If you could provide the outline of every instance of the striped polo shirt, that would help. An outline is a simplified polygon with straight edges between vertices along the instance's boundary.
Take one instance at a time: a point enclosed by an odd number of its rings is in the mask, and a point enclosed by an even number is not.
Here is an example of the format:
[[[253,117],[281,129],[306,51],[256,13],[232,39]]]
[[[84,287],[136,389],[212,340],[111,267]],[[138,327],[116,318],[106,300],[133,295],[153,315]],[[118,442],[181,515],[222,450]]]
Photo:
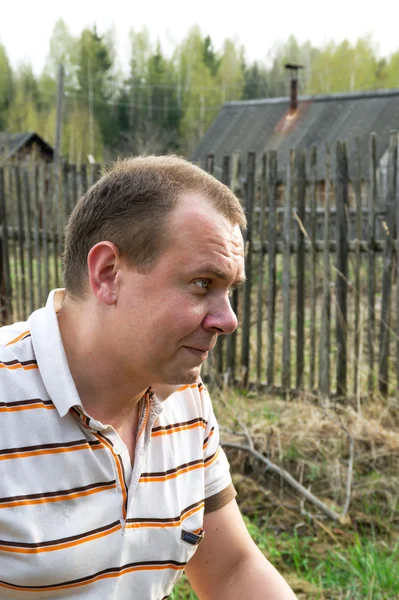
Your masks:
[[[83,408],[67,364],[58,326],[56,307],[61,291],[54,290],[50,295],[46,307],[34,312],[27,321],[0,328],[0,599],[38,599],[75,598],[85,600],[165,599],[203,538],[202,526],[204,510],[214,510],[234,497],[228,462],[219,444],[218,428],[208,393],[202,383],[182,386],[162,400],[150,387],[140,402],[140,415],[134,464],[132,465],[125,445],[112,427],[91,418]]]

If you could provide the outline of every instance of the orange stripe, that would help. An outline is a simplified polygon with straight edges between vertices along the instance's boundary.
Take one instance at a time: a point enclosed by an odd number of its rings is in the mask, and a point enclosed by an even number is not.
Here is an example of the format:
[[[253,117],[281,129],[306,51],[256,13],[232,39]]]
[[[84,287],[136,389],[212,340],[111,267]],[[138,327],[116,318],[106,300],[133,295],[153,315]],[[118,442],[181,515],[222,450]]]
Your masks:
[[[178,566],[171,564],[166,565],[148,566],[138,566],[127,568],[118,573],[108,573],[96,576],[92,579],[86,581],[70,584],[38,588],[30,589],[26,587],[12,585],[5,583],[0,583],[0,587],[15,590],[20,590],[26,592],[46,592],[54,590],[55,591],[65,589],[69,589],[91,584],[104,579],[112,578],[116,578],[128,573],[139,571],[150,571],[171,569],[177,571],[182,571],[186,565]]]
[[[47,449],[39,450],[23,453],[11,453],[6,455],[0,456],[0,460],[4,460],[18,458],[22,458],[41,455],[50,454],[55,454],[65,452],[71,452],[84,449],[88,449],[88,444],[83,444],[81,445],[70,448],[65,448]],[[96,450],[102,447],[95,446],[91,447],[89,446],[92,450]]]
[[[206,426],[203,422],[198,422],[193,424],[184,426],[179,426],[166,430],[162,430],[151,433],[151,437],[155,437],[164,435],[168,435],[176,432],[193,429],[199,427],[203,427],[205,430]]]
[[[116,484],[110,486],[102,486],[98,488],[92,490],[88,490],[80,493],[67,494],[56,496],[35,499],[33,500],[27,500],[11,501],[7,503],[0,504],[0,509],[3,508],[14,507],[26,505],[31,505],[49,503],[60,501],[66,501],[71,499],[75,499],[86,496],[94,494],[98,492],[105,491],[109,489],[116,489]]]
[[[9,366],[5,365],[2,362],[0,365],[0,368],[6,368],[10,370],[14,370],[22,368],[25,370],[27,370],[38,369],[38,365],[30,365],[24,366],[21,364],[17,364]]]
[[[101,443],[108,447],[114,457],[120,483],[122,494],[123,501],[122,506],[122,514],[124,521],[126,518],[126,511],[127,491],[125,487],[123,474],[118,455],[115,454],[113,447],[108,441],[105,437],[99,436],[98,434],[94,434]]]
[[[136,445],[146,426],[148,420],[150,400],[147,394],[146,400],[145,413],[144,415],[142,424],[136,438]]]
[[[220,447],[219,447],[212,459],[209,461],[204,463],[204,467],[207,467],[214,463],[218,457],[218,456],[220,452]]]
[[[204,466],[202,463],[200,464],[185,468],[174,473],[166,476],[158,477],[142,477],[140,478],[140,482],[159,482],[169,480],[175,478],[180,475],[199,468],[203,468]]]
[[[35,403],[37,404],[32,404],[28,405],[13,407],[0,407],[0,412],[13,412],[26,410],[42,408],[50,410],[57,408],[53,405],[45,405],[41,403]]]
[[[177,389],[176,392],[180,392],[185,391],[185,390],[190,388],[194,389],[194,388],[198,387],[198,384],[187,384]]]
[[[20,340],[25,336],[28,334],[30,334],[30,330],[28,330],[22,333],[17,337],[6,344],[5,347],[9,346],[16,343]]]
[[[116,532],[123,527],[119,524],[107,531],[96,534],[90,535],[84,538],[77,540],[73,541],[40,548],[19,548],[4,546],[0,546],[0,551],[16,553],[30,554],[34,554],[55,551],[76,546],[97,539],[101,538]]]
[[[154,522],[126,524],[126,528],[131,528],[135,529],[142,528],[160,528],[177,527],[181,525],[187,518],[198,512],[204,507],[204,503],[202,503],[198,506],[189,511],[181,517],[178,521],[174,522],[160,522],[154,523]]]

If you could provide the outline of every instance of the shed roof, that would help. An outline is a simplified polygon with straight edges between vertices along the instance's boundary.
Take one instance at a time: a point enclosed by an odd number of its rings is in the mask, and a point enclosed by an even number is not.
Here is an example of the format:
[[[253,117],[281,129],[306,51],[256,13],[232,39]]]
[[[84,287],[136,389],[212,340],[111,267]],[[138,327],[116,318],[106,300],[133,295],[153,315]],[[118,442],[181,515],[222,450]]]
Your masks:
[[[28,143],[32,141],[36,141],[41,146],[43,150],[49,154],[53,154],[54,152],[53,148],[40,136],[35,132],[26,132],[18,133],[0,132],[0,156],[3,155],[5,159],[10,158]]]
[[[399,130],[399,89],[377,91],[300,97],[297,111],[293,116],[289,110],[289,101],[288,97],[257,100],[229,102],[225,104],[191,156],[191,160],[202,164],[207,154],[214,154],[215,175],[220,177],[223,155],[239,152],[244,156],[250,151],[256,152],[259,158],[264,151],[274,149],[278,151],[279,165],[279,172],[285,170],[289,159],[289,148],[309,148],[315,144],[319,147],[318,160],[320,165],[324,165],[327,144],[332,152],[332,163],[334,167],[334,146],[337,141],[347,142],[349,163],[352,173],[355,165],[356,139],[359,137],[362,174],[367,176],[368,168],[370,133],[377,133],[377,157],[379,162],[388,148],[389,135],[392,130]],[[320,169],[319,175],[324,178],[324,169]]]

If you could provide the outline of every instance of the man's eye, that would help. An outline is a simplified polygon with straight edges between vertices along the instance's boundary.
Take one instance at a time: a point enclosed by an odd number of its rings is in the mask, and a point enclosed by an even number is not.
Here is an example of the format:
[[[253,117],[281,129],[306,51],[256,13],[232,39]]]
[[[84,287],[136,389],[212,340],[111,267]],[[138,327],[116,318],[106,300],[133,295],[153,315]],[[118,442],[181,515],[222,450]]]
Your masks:
[[[209,285],[209,280],[205,279],[202,279],[195,281],[195,284],[199,286],[199,287],[203,289],[207,289]]]

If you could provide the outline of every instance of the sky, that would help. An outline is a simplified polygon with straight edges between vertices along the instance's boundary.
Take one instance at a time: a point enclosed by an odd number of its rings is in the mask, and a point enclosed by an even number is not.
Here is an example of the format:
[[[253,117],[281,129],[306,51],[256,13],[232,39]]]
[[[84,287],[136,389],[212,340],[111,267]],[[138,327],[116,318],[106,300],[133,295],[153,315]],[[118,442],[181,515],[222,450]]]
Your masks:
[[[395,0],[379,0],[378,4],[361,0],[336,0],[328,2],[317,0],[279,0],[272,2],[256,0],[246,0],[242,2],[231,0],[162,0],[129,0],[95,0],[47,0],[0,0],[0,41],[6,48],[10,61],[14,67],[23,62],[30,62],[38,75],[45,63],[54,24],[60,16],[67,24],[72,34],[78,35],[84,27],[96,24],[100,34],[113,26],[116,34],[118,55],[123,69],[128,64],[129,56],[128,32],[132,28],[139,30],[146,25],[153,40],[159,38],[165,49],[180,41],[184,38],[191,25],[198,24],[204,35],[210,34],[216,49],[220,49],[226,37],[235,38],[245,47],[248,60],[266,60],[268,54],[275,44],[284,41],[293,33],[302,43],[308,39],[317,47],[330,40],[339,42],[346,38],[353,41],[366,34],[371,34],[374,41],[378,44],[381,56],[386,56],[399,48]]]

